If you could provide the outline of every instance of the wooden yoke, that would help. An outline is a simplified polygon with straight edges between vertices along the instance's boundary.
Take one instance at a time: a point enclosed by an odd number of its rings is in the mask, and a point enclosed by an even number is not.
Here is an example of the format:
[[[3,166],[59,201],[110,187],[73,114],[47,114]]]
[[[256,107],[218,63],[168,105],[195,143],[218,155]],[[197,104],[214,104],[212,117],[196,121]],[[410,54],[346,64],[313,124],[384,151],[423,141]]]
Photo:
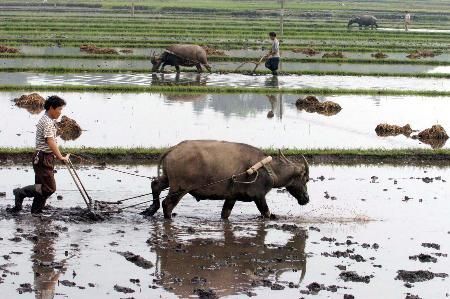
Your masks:
[[[267,164],[268,164],[272,161],[272,157],[270,156],[269,156],[258,162],[254,165],[252,166],[246,171],[248,175],[251,175],[260,168]]]

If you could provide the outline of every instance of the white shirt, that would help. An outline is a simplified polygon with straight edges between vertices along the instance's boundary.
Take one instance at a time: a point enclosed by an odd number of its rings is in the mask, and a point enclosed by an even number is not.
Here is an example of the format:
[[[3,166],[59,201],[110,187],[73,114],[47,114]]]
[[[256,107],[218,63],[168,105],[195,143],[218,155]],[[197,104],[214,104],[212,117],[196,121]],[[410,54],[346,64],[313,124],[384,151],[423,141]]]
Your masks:
[[[279,43],[278,39],[275,38],[272,43],[272,47],[271,52],[276,54],[272,54],[271,58],[272,57],[280,57],[279,44]]]

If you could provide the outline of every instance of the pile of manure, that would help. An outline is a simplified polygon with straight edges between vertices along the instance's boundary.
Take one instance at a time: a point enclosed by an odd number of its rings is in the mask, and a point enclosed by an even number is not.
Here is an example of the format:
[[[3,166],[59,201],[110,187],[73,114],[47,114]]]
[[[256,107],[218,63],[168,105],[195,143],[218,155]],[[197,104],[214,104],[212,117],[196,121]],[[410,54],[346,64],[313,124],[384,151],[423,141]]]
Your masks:
[[[98,48],[97,46],[90,44],[85,44],[80,46],[80,51],[85,52],[91,54],[119,54],[115,49],[109,48]]]
[[[339,104],[331,101],[320,102],[315,96],[307,96],[307,97],[298,99],[295,104],[298,110],[305,110],[306,112],[313,113],[317,113],[328,116],[334,115],[340,112],[342,108]]]
[[[211,47],[207,45],[202,45],[201,47],[205,50],[207,55],[220,56],[227,56],[223,50],[221,50]]]
[[[342,52],[340,51],[336,51],[338,52],[331,52],[323,54],[322,58],[346,58]]]
[[[77,138],[81,135],[82,131],[81,127],[76,123],[76,121],[66,116],[62,116],[61,121],[57,123],[57,135],[58,135],[65,141],[78,139]]]
[[[387,136],[396,136],[402,134],[406,136],[410,136],[410,135],[413,131],[410,126],[409,124],[403,125],[405,126],[392,125],[384,123],[383,124],[379,124],[375,129],[375,133],[376,132],[378,136],[386,137]]]
[[[15,105],[21,108],[24,108],[32,114],[38,114],[44,110],[44,106],[45,100],[43,97],[36,93],[34,93],[27,95],[23,95],[18,98],[13,99]]]

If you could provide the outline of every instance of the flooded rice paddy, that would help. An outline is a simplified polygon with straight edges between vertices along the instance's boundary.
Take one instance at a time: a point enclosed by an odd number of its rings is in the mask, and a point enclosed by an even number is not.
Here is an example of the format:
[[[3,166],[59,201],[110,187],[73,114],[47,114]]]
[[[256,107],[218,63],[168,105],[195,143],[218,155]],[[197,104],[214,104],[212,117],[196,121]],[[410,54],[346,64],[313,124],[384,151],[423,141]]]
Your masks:
[[[448,97],[392,96],[357,96],[347,95],[318,97],[322,101],[334,101],[342,107],[341,111],[335,115],[328,116],[296,109],[295,101],[304,95],[278,94],[197,94],[145,93],[70,93],[62,92],[57,94],[68,101],[63,114],[76,120],[84,131],[79,139],[73,141],[61,142],[63,146],[78,147],[159,147],[173,145],[184,139],[220,139],[247,143],[260,147],[315,148],[428,148],[430,146],[402,135],[394,137],[378,137],[375,132],[375,127],[381,123],[404,125],[409,123],[414,130],[422,130],[439,123],[446,129],[450,128],[450,121],[448,117],[450,102]],[[28,113],[26,109],[16,107],[11,100],[21,96],[21,92],[1,92],[0,97],[0,110],[4,112],[0,122],[0,147],[34,147],[35,124],[41,115]],[[39,93],[45,97],[55,93],[49,92]]]
[[[363,73],[410,74],[439,73],[450,74],[450,66],[411,65],[403,64],[368,64],[324,63],[284,62],[283,62],[282,67],[283,72],[302,71],[327,72],[342,72]],[[115,60],[93,59],[52,59],[30,58],[19,58],[15,59],[0,59],[0,66],[7,68],[80,68],[91,71],[96,71],[104,69],[120,69],[135,70],[152,69],[152,65],[149,59],[143,60]],[[213,69],[224,71],[234,71],[238,69],[242,71],[251,71],[255,68],[255,63],[249,63],[242,65],[242,62],[211,62]],[[167,65],[166,71],[175,69]],[[264,66],[260,65],[259,70],[265,70]]]
[[[237,74],[221,74],[173,73],[159,74],[137,73],[123,73],[117,74],[101,73],[39,74],[28,72],[2,72],[0,76],[0,84],[11,85],[44,85],[51,86],[74,85],[97,86],[111,85],[138,86],[163,85],[181,85],[185,84],[192,85],[218,87],[232,87],[259,88],[290,88],[294,89],[303,88],[355,89],[374,90],[387,89],[417,91],[450,91],[449,80],[444,78],[379,77],[375,76],[335,76],[297,75],[272,77],[272,75],[256,76]]]
[[[99,223],[76,222],[57,215],[73,206],[82,206],[82,200],[64,167],[57,169],[58,191],[50,200],[49,217],[41,219],[29,215],[29,206],[16,218],[9,217],[3,209],[13,202],[11,188],[33,181],[33,171],[29,166],[3,165],[0,169],[0,190],[7,193],[0,201],[0,253],[3,260],[0,264],[0,290],[5,298],[35,298],[117,298],[121,297],[148,298],[198,297],[196,289],[209,289],[222,298],[239,298],[256,295],[260,298],[275,298],[281,296],[288,298],[342,298],[344,294],[351,294],[358,298],[403,298],[409,293],[425,298],[445,298],[450,291],[449,276],[450,224],[447,207],[449,168],[364,165],[354,166],[311,165],[309,188],[311,203],[301,207],[282,190],[272,190],[268,195],[268,206],[279,220],[265,221],[259,220],[256,207],[251,203],[237,203],[228,222],[220,221],[221,201],[202,201],[198,203],[190,196],[184,197],[174,211],[177,215],[170,221],[163,221],[160,211],[154,219],[144,219],[136,213],[144,208],[134,208]],[[150,191],[150,181],[83,165],[78,171],[92,197],[97,200],[112,201]],[[422,270],[437,273],[420,282],[408,282],[396,279],[399,270],[415,271]],[[156,166],[124,166],[116,168],[149,176],[156,175]],[[125,251],[136,254],[147,260],[145,264],[129,261],[123,256]]]

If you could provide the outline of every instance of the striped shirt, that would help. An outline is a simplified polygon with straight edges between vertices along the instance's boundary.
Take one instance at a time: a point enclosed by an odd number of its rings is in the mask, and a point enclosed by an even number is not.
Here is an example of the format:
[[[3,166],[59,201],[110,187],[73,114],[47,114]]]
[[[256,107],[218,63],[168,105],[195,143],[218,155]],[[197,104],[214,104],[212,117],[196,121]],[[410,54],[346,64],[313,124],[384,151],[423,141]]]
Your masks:
[[[274,53],[271,57],[280,57],[279,47],[279,43],[278,39],[275,38],[272,43],[272,45],[271,52]]]
[[[56,121],[50,118],[46,112],[41,118],[37,124],[36,127],[37,127],[36,134],[36,150],[38,151],[42,151],[47,153],[51,153],[52,151],[48,145],[46,141],[46,138],[52,138],[56,141],[57,132]]]

